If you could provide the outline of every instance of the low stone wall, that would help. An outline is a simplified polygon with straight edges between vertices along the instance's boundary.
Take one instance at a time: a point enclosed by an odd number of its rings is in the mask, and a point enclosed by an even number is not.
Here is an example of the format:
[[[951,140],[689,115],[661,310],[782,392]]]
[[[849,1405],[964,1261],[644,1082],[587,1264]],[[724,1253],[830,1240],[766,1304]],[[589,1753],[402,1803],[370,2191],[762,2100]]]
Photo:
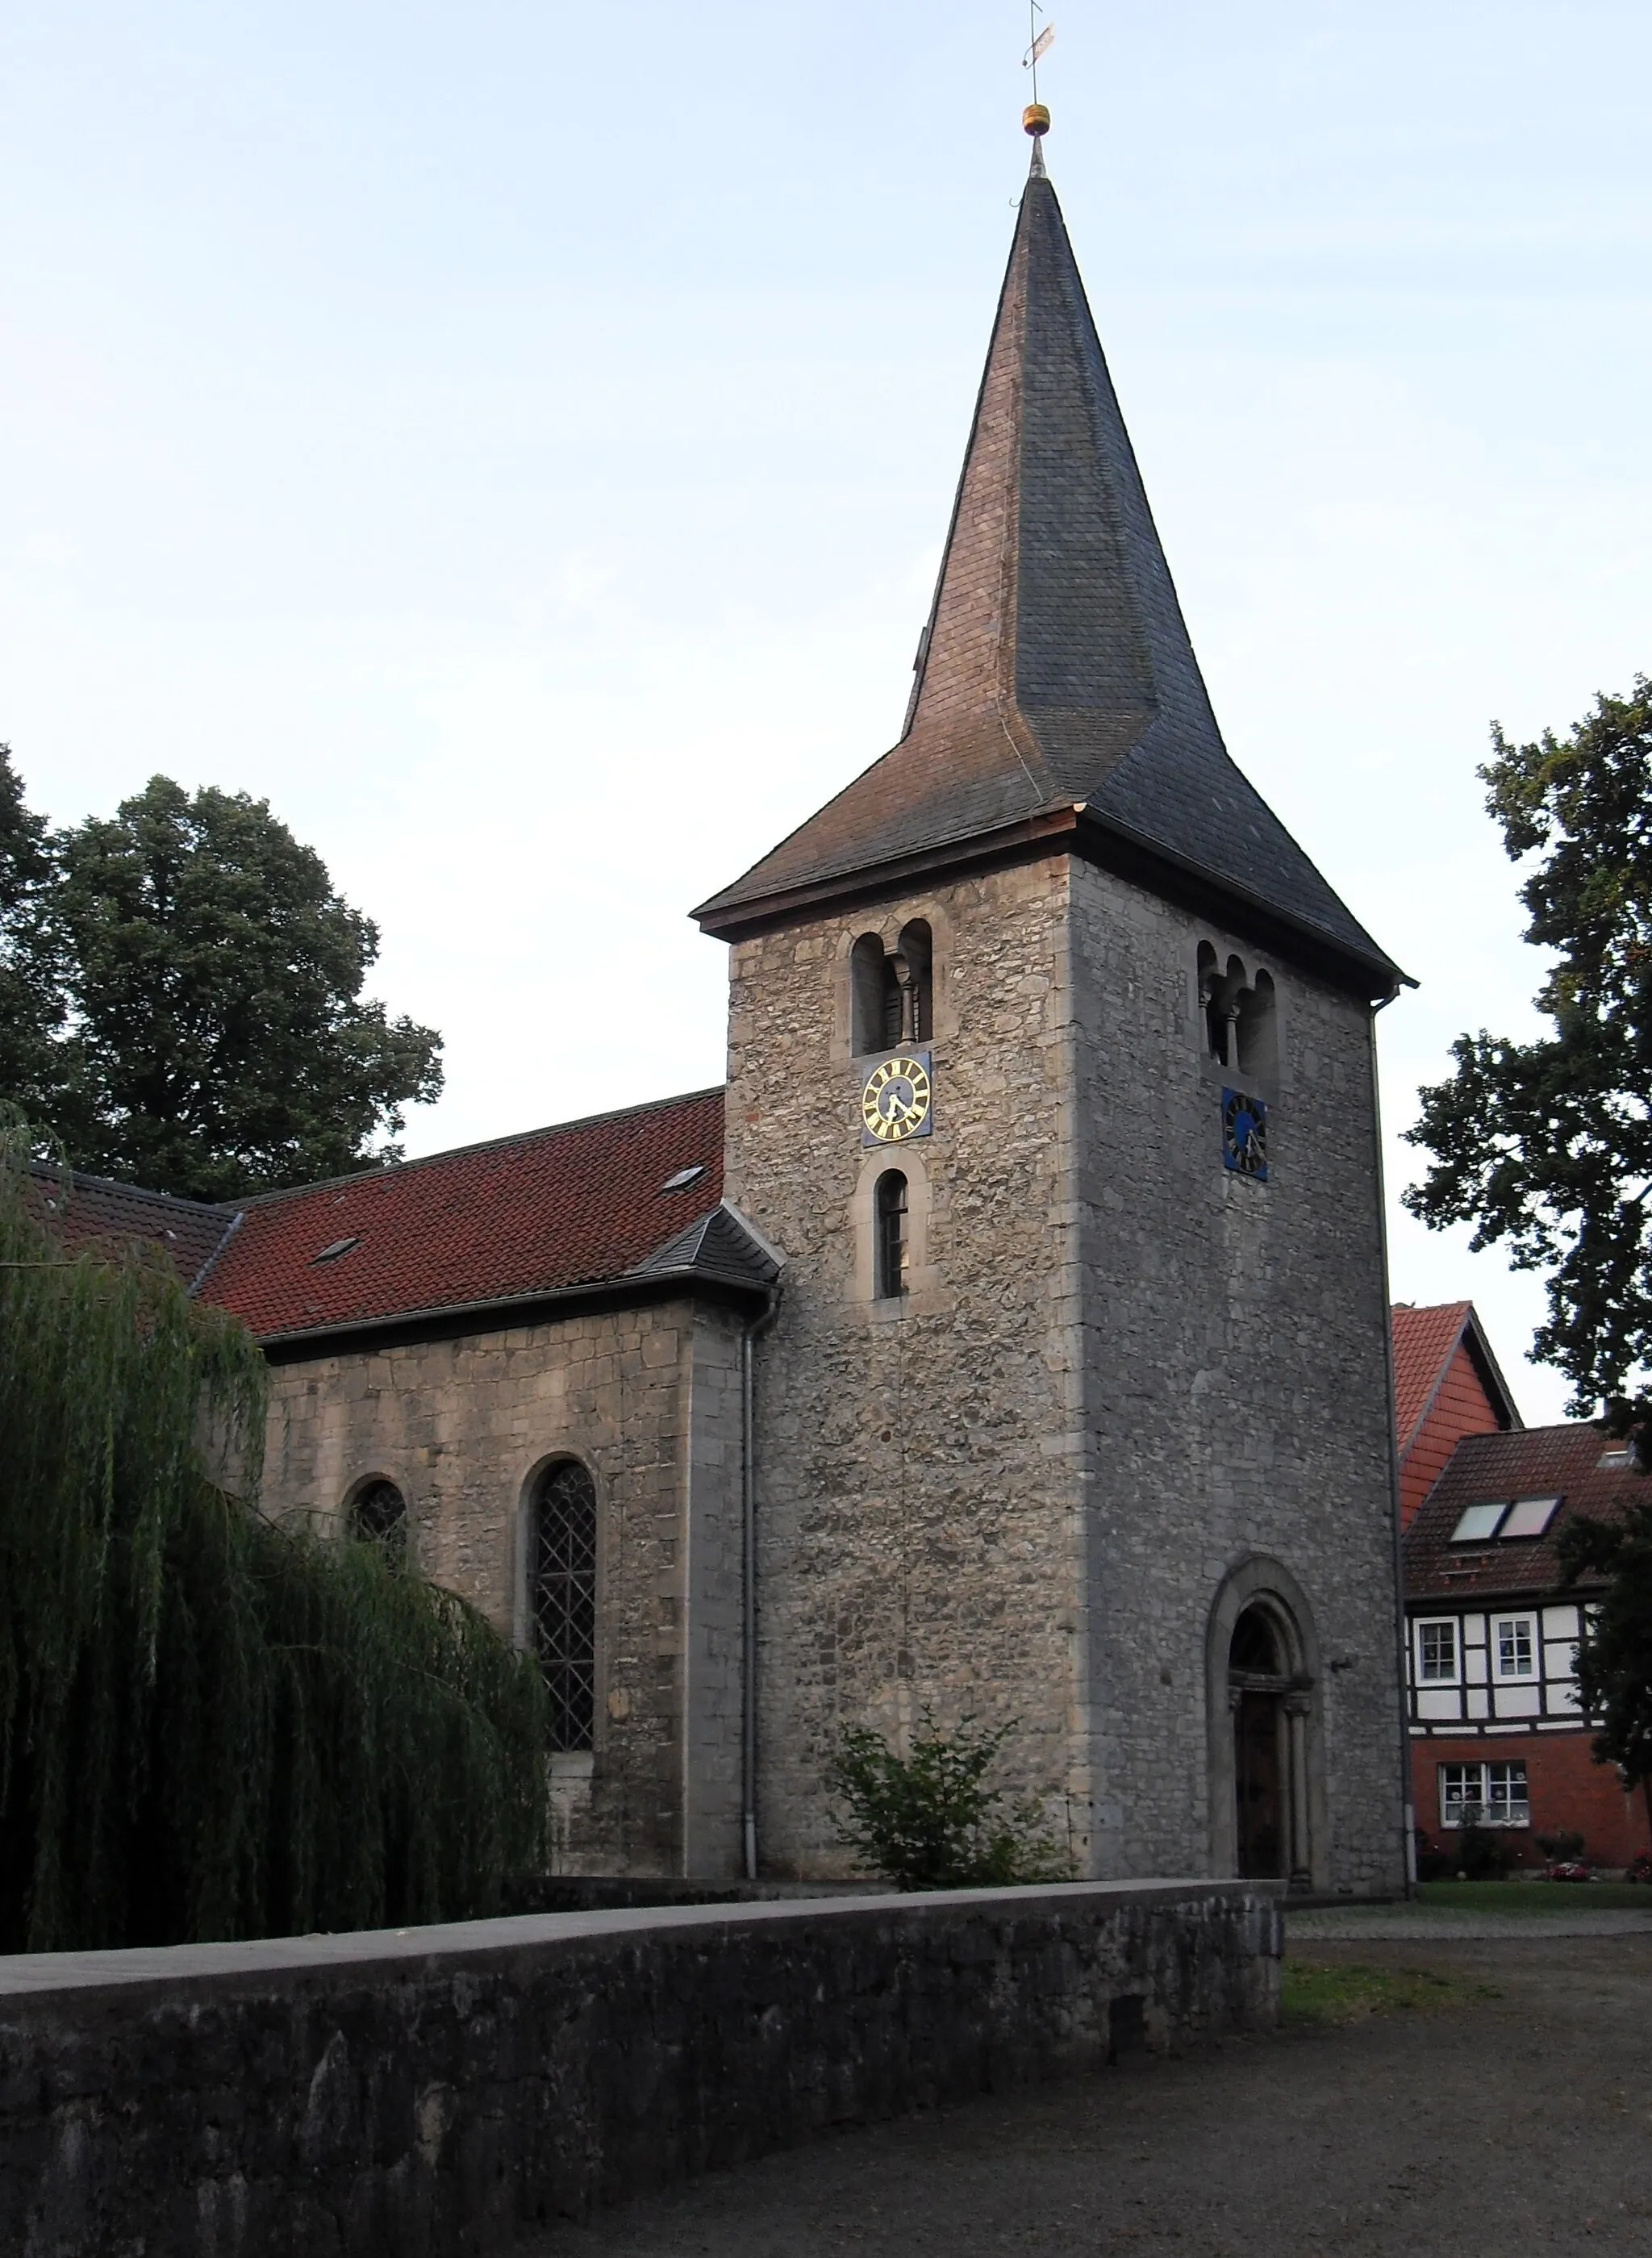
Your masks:
[[[1276,2014],[1280,1926],[1277,1901],[1244,1884],[1104,1885],[535,1916],[408,1932],[0,1960],[0,2249],[18,2258],[444,2258],[507,2249],[517,2235],[685,2176],[742,2161],[831,2127],[1103,2065],[1113,2053],[1269,2026]]]

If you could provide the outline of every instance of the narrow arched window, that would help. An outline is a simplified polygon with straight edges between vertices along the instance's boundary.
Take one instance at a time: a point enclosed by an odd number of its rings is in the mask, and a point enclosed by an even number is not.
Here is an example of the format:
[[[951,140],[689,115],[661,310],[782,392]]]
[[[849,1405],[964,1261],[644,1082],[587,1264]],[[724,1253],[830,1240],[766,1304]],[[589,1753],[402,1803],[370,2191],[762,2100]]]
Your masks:
[[[932,1035],[932,935],[927,921],[916,919],[908,923],[899,936],[897,964],[904,1001],[903,1038],[915,1044],[928,1044]]]
[[[901,1040],[903,1015],[902,989],[896,962],[886,955],[881,939],[876,934],[863,934],[855,941],[851,955],[852,1045],[854,1056],[862,1056],[892,1047]]]
[[[877,1179],[874,1196],[876,1291],[878,1298],[895,1298],[907,1292],[908,1246],[908,1183],[903,1172],[887,1171]]]
[[[1201,941],[1197,952],[1198,1001],[1202,1021],[1206,1051],[1213,1059],[1223,1059],[1222,1022],[1216,1004],[1221,978],[1216,950],[1209,941]]]
[[[401,1561],[407,1554],[408,1518],[406,1500],[397,1485],[385,1478],[373,1478],[361,1486],[351,1502],[348,1518],[351,1533],[358,1539],[380,1544],[387,1555]]]
[[[1274,986],[1269,973],[1258,971],[1252,986],[1241,992],[1237,1026],[1238,1067],[1243,1073],[1266,1082],[1276,1073],[1278,1051]]]
[[[530,1535],[530,1603],[532,1632],[549,1698],[549,1746],[556,1753],[588,1750],[592,1744],[595,1699],[597,1516],[594,1483],[589,1471],[578,1461],[564,1459],[545,1471],[535,1493]]]

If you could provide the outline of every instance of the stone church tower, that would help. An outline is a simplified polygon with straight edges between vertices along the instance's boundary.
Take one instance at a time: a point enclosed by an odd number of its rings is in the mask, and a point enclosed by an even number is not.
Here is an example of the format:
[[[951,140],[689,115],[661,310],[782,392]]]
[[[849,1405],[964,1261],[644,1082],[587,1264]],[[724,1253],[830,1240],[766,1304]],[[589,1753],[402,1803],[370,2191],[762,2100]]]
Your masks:
[[[725,1194],[786,1259],[775,1322],[755,1352],[757,1820],[766,1873],[841,1871],[822,1777],[846,1721],[901,1732],[923,1713],[1014,1723],[1010,1769],[1090,1877],[1273,1872],[1321,1889],[1385,1890],[1400,1879],[1402,1836],[1392,1459],[1372,1015],[1402,979],[1229,759],[1202,681],[1056,200],[1035,146],[904,736],[893,749],[696,916],[732,947]]]

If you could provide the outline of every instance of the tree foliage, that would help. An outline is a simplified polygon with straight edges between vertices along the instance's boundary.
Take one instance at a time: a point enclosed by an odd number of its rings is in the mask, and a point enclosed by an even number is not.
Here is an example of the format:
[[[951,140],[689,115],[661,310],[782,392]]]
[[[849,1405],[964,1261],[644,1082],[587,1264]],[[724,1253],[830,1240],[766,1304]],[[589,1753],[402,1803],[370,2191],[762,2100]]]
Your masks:
[[[64,1050],[59,1133],[78,1166],[177,1194],[214,1200],[322,1177],[400,1155],[394,1145],[370,1150],[375,1135],[401,1129],[407,1104],[433,1100],[442,1087],[438,1036],[360,998],[366,972],[378,955],[378,928],[337,894],[322,858],[295,840],[264,802],[207,788],[190,795],[160,776],[108,820],[91,819],[56,841],[59,876],[49,906],[73,1019]]]
[[[967,1715],[950,1733],[940,1728],[926,1707],[904,1759],[868,1728],[844,1727],[828,1781],[847,1808],[837,1819],[838,1838],[903,1891],[1000,1885],[1070,1878],[1070,1864],[1040,1822],[1036,1801],[1012,1802],[1003,1790],[988,1786],[986,1779],[1014,1728],[1007,1724],[989,1731]]]
[[[1596,1760],[1618,1765],[1630,1786],[1641,1786],[1652,1821],[1652,1501],[1637,1501],[1614,1523],[1579,1516],[1562,1531],[1557,1551],[1570,1587],[1591,1571],[1606,1578],[1605,1594],[1587,1609],[1578,1655],[1578,1677],[1581,1707],[1600,1727],[1592,1744]]]
[[[1407,1206],[1431,1225],[1472,1223],[1475,1248],[1501,1243],[1516,1267],[1548,1270],[1549,1312],[1535,1349],[1570,1379],[1579,1414],[1605,1404],[1615,1431],[1641,1437],[1652,1413],[1652,683],[1639,678],[1630,699],[1603,696],[1566,737],[1514,746],[1494,728],[1492,760],[1479,771],[1511,858],[1535,857],[1521,889],[1530,941],[1554,952],[1553,967],[1535,1000],[1554,1032],[1526,1044],[1482,1033],[1457,1040],[1453,1077],[1422,1091],[1422,1118],[1408,1137],[1434,1157],[1423,1181],[1406,1195]]]
[[[28,810],[9,747],[0,743],[0,1090],[22,1105],[38,1106],[57,1082],[53,1039],[60,1025],[64,1008],[44,914],[55,871],[44,820]]]
[[[496,1911],[502,1877],[537,1867],[543,1834],[545,1708],[540,1674],[462,1600],[401,1571],[379,1544],[323,1538],[271,1524],[251,1503],[262,1445],[265,1373],[257,1345],[232,1319],[191,1301],[162,1259],[144,1250],[66,1246],[62,1216],[46,1227],[22,1161],[27,1139],[13,1131],[0,1154],[0,1951],[163,1942],[420,1921]]]

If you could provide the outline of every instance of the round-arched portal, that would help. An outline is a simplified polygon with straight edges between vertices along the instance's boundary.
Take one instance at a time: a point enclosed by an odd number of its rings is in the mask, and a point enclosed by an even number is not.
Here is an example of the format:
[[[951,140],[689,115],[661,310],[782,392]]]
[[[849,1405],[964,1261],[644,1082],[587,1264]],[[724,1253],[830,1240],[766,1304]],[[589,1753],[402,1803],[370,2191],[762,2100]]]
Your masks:
[[[1285,1881],[1296,1891],[1324,1886],[1329,1850],[1318,1649],[1308,1605],[1294,1579],[1278,1562],[1254,1558],[1230,1573],[1212,1609],[1207,1649],[1212,1860],[1216,1873]]]

